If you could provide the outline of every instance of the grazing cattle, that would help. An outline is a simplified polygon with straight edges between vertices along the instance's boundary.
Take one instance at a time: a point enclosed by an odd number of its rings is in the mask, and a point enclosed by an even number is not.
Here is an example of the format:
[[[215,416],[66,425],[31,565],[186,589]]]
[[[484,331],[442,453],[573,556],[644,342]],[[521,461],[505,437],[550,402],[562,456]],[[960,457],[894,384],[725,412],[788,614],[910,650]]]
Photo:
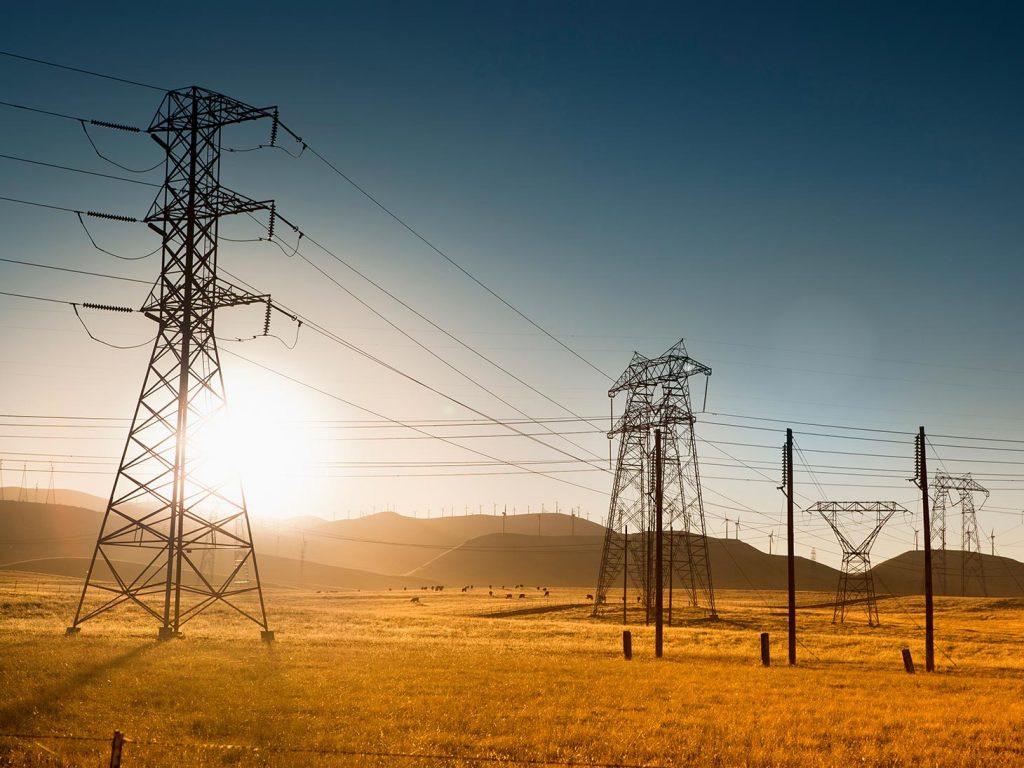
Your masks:
[[[412,597],[410,602],[417,604],[420,604],[420,598],[417,596],[413,597]]]
[[[550,594],[548,590],[546,588],[543,593],[544,598],[545,597],[548,597]]]
[[[521,593],[518,595],[519,599],[523,599],[526,597],[525,593]]]
[[[462,593],[466,593],[468,589],[469,588],[464,586],[461,590]]]
[[[490,597],[493,597],[493,590],[489,590],[488,594],[489,594]]]
[[[586,597],[587,600],[593,600],[594,598],[595,597],[591,594],[587,594]]]
[[[511,599],[513,598],[513,594],[511,593],[507,593],[506,595],[506,599]]]

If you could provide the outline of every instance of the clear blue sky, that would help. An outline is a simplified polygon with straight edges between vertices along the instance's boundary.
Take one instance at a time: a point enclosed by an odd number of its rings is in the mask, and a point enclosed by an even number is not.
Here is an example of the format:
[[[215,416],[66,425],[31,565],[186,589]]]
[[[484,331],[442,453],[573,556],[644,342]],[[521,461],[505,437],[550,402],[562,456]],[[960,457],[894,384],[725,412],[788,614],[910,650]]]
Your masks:
[[[136,4],[7,9],[2,49],[172,88],[198,84],[257,105],[278,104],[286,124],[470,271],[614,377],[636,349],[653,356],[684,335],[693,356],[713,367],[708,410],[778,419],[960,435],[1023,437],[1020,285],[1022,276],[1022,14],[1014,4],[731,5],[554,3],[308,3],[178,5],[173,15]],[[222,181],[252,198],[275,197],[284,215],[381,284],[580,415],[607,414],[606,380],[535,332],[389,219],[314,158],[255,152],[225,156]],[[294,431],[294,420],[371,418],[225,356],[227,387],[243,413],[279,423],[260,438],[276,461],[282,449],[317,478],[274,479],[310,488],[293,512],[355,514],[390,505],[406,512],[499,505],[581,507],[593,519],[604,518],[610,476],[598,471],[564,475],[600,493],[533,476],[378,479],[319,475],[371,473],[350,462],[471,461],[474,457],[427,441],[335,441],[345,430]],[[148,350],[119,352],[90,343],[68,309],[0,296],[0,412],[130,416]],[[263,244],[225,244],[221,264],[363,347],[491,415],[516,414],[421,352],[301,262]],[[293,352],[267,340],[226,347],[394,418],[439,419],[468,414],[308,334]],[[764,548],[782,506],[773,484],[724,455],[723,450],[776,479],[778,450],[729,444],[777,445],[781,434],[707,424],[705,444],[712,533],[724,532],[724,516],[742,518],[742,536]],[[160,102],[157,92],[0,57],[0,99],[76,115],[146,125]],[[148,279],[156,276],[156,261],[121,262],[92,249],[73,216],[0,203],[5,257]],[[0,159],[0,196],[143,215],[155,190]],[[324,269],[444,356],[534,417],[565,414],[464,352],[317,251],[308,252]],[[96,157],[76,123],[3,109],[2,153],[131,177]],[[1024,555],[1023,494],[1012,490],[1023,467],[955,460],[1019,456],[935,446],[950,472],[979,472],[995,490],[981,524],[1006,554]],[[146,287],[0,263],[1,290],[138,305]],[[811,464],[913,471],[911,445],[844,441],[799,436]],[[93,130],[104,153],[142,168],[161,159],[147,138]],[[144,342],[153,331],[142,319],[91,315],[98,336],[123,344]],[[108,249],[141,255],[157,245],[145,229],[98,224],[94,229]],[[0,438],[7,484],[15,483],[25,453],[57,451],[58,440]],[[849,481],[900,488],[825,487],[834,497],[913,499],[906,482],[865,477]],[[527,460],[565,458],[526,440],[476,440],[504,459]],[[122,432],[106,441],[59,442],[61,453],[114,455]],[[62,475],[57,484],[106,493],[105,464],[93,475]],[[225,145],[243,147],[265,140],[264,127],[225,132]],[[890,550],[913,545],[911,523],[893,522]],[[905,460],[810,453],[830,449],[905,455]],[[252,503],[273,508],[291,495],[264,488]],[[246,335],[259,320],[242,314],[221,327]],[[607,454],[603,436],[572,437],[599,456]],[[258,237],[254,227],[237,221],[224,234]],[[709,415],[705,421],[759,424]],[[807,502],[822,494],[807,484]]]

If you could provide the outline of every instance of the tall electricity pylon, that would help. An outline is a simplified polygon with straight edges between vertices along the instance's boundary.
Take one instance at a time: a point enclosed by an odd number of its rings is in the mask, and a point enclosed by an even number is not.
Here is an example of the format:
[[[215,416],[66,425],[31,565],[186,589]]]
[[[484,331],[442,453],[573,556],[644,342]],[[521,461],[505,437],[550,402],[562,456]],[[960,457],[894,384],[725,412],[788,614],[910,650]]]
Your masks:
[[[75,617],[67,633],[78,633],[80,624],[125,603],[134,604],[159,623],[159,639],[176,637],[184,624],[212,606],[228,607],[260,626],[262,639],[271,641],[246,504],[227,435],[225,390],[214,331],[216,309],[265,302],[269,320],[270,298],[245,291],[217,277],[218,222],[225,215],[269,210],[272,234],[274,215],[273,202],[251,200],[220,186],[221,131],[225,126],[265,118],[273,120],[272,143],[278,128],[276,107],[256,108],[199,87],[168,92],[147,132],[166,152],[164,183],[145,220],[162,238],[162,270],[141,311],[158,325],[157,336]],[[205,556],[207,563],[229,562],[220,573],[200,565]],[[230,550],[235,557],[219,559],[212,557],[213,550]]]
[[[682,339],[659,358],[649,359],[635,352],[628,367],[607,393],[610,398],[623,391],[627,394],[625,410],[608,434],[609,439],[618,434],[620,443],[595,598],[595,614],[605,604],[610,589],[621,577],[624,559],[632,585],[639,591],[649,617],[655,605],[655,557],[654,448],[653,431],[660,428],[663,438],[663,528],[682,534],[671,534],[682,541],[671,547],[673,555],[663,567],[675,573],[666,573],[665,583],[681,582],[693,607],[701,607],[713,618],[716,614],[696,447],[695,423],[688,381],[692,375],[711,375],[711,369],[689,357]]]
[[[966,596],[969,579],[977,579],[983,594],[987,595],[974,494],[979,493],[983,495],[982,506],[989,497],[989,491],[972,478],[970,473],[956,476],[941,472],[936,472],[933,483],[936,491],[932,515],[933,542],[942,550],[940,572],[943,593],[947,594],[947,558],[946,547],[947,511],[959,504],[961,509],[961,594]],[[959,498],[954,502],[953,491],[958,492]]]
[[[817,512],[827,521],[834,532],[843,550],[843,560],[832,623],[844,621],[847,608],[851,603],[863,601],[866,605],[869,625],[874,626],[880,623],[870,561],[870,549],[885,524],[896,511],[909,512],[897,502],[821,501],[804,510],[810,513]],[[874,516],[872,526],[865,537],[853,537],[849,518],[854,514]]]

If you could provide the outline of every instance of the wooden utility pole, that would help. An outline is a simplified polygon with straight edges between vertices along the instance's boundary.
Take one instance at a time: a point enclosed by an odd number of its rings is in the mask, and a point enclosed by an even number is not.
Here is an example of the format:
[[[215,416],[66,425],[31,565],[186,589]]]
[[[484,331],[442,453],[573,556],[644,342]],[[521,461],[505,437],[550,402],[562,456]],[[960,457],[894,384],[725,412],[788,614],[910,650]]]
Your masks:
[[[627,598],[628,576],[628,525],[624,527],[623,557],[623,623],[627,625],[627,616],[628,602]]]
[[[655,429],[655,512],[656,520],[655,563],[655,656],[660,659],[663,654],[663,595],[664,591],[663,546],[663,477],[662,454],[662,433],[660,429]]]
[[[787,433],[784,457],[785,492],[787,500],[787,548],[788,610],[788,656],[790,665],[796,665],[796,618],[794,512],[793,467],[793,430],[787,427]]]
[[[673,596],[674,574],[674,528],[670,524],[669,537],[669,556],[668,579],[668,624],[671,628],[673,617]]]
[[[932,561],[928,480],[926,458],[926,444],[925,429],[921,425],[917,438],[918,469],[919,473],[917,482],[922,494],[925,585],[925,623],[926,645],[926,672],[934,672],[934,625],[933,602]]]

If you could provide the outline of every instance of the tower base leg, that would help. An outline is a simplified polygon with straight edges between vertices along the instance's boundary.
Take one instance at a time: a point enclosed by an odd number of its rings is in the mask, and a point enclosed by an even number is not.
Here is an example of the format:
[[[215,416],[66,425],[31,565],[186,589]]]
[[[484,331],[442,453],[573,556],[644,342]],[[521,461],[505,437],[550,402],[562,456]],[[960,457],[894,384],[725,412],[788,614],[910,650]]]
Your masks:
[[[168,641],[180,636],[180,634],[170,627],[160,627],[157,640],[162,641]]]
[[[274,631],[267,630],[261,631],[260,635],[262,641],[269,644],[275,642],[275,635]]]
[[[80,627],[75,626],[71,626],[66,628],[65,632],[65,636],[70,637],[77,636],[80,632]]]

